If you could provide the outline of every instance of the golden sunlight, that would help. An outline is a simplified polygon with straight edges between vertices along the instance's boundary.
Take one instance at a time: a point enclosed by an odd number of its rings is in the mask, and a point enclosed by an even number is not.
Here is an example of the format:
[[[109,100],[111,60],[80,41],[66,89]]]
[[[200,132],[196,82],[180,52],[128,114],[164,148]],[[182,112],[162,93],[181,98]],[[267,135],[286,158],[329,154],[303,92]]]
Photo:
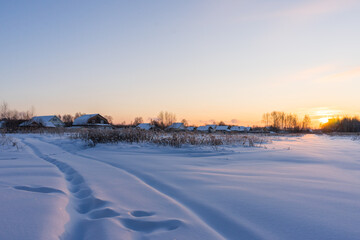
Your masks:
[[[321,108],[311,109],[306,112],[310,112],[311,118],[315,121],[312,123],[316,124],[314,126],[317,124],[321,124],[320,125],[327,123],[329,120],[330,119],[338,115],[342,115],[342,111],[328,108],[326,107]]]
[[[324,124],[328,122],[329,118],[327,117],[323,117],[325,118],[320,118],[319,121],[321,124]]]

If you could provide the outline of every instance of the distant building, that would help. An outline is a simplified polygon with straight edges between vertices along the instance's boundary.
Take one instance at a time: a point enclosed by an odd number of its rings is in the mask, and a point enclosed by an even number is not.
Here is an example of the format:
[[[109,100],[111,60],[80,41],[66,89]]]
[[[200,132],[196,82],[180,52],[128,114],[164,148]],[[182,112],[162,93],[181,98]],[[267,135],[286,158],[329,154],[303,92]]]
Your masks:
[[[238,126],[232,126],[230,129],[231,132],[247,132],[251,130],[251,129],[250,127]]]
[[[195,131],[196,129],[196,127],[190,126],[185,129],[188,131]]]
[[[228,126],[216,126],[215,131],[218,132],[224,132],[222,133],[230,132],[230,127]]]
[[[174,131],[185,131],[186,129],[186,128],[183,123],[174,123],[168,127],[167,130]]]
[[[200,132],[204,132],[211,133],[215,132],[215,127],[212,127],[217,125],[208,125],[206,126],[199,126],[196,130]]]
[[[151,123],[142,123],[137,126],[136,127],[136,128],[144,130],[151,130],[155,128],[155,126],[150,124]]]
[[[205,126],[210,127],[214,130],[216,129],[217,125],[215,124],[209,124]]]
[[[6,128],[6,121],[5,120],[1,120],[0,123],[0,129]]]
[[[65,125],[58,117],[54,115],[49,115],[51,116],[38,116],[34,117],[28,121],[26,121],[20,124],[19,126],[22,127],[44,127],[49,128],[64,127]]]
[[[106,118],[105,118],[99,114],[85,114],[87,115],[83,115],[75,119],[73,123],[73,126],[92,127],[111,127],[111,126]]]
[[[245,128],[245,132],[247,132],[251,131],[251,127],[243,127]]]
[[[245,132],[245,127],[241,126],[232,126],[230,129],[231,132]]]

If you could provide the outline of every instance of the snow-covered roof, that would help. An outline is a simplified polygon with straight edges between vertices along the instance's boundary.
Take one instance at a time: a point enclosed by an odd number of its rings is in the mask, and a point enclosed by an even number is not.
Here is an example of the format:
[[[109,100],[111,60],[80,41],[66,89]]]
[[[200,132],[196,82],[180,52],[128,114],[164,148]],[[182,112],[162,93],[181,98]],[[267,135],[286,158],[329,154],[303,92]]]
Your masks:
[[[145,130],[149,130],[155,127],[153,126],[155,125],[151,125],[150,123],[142,123],[138,125],[137,128]]]
[[[186,130],[190,131],[194,131],[195,129],[196,128],[191,126],[186,128],[188,129]]]
[[[167,128],[169,129],[173,129],[182,130],[186,129],[183,123],[174,123]]]
[[[215,124],[209,124],[211,125],[206,125],[207,127],[211,127],[212,129],[216,129],[217,125]]]
[[[199,131],[209,131],[210,127],[211,126],[200,126],[196,129]]]
[[[88,124],[89,119],[98,115],[100,114],[85,114],[87,115],[83,115],[79,117],[74,120],[73,125],[84,125]]]
[[[34,123],[38,124],[44,127],[48,127],[53,128],[61,126],[64,126],[64,124],[57,116],[53,115],[48,115],[50,116],[38,116],[34,117],[28,121],[25,122],[19,125],[20,126],[29,126]],[[55,123],[52,121],[56,121]]]
[[[230,131],[229,128],[229,126],[216,126],[216,131]]]
[[[241,126],[232,126],[230,129],[230,131],[234,131],[243,132],[245,131],[245,127]]]

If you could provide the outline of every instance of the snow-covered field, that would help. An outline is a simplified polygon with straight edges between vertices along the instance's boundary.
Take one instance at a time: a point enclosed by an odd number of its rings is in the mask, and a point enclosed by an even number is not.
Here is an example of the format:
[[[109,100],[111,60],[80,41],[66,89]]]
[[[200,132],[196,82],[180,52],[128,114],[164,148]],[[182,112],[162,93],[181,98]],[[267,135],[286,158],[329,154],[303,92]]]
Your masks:
[[[100,144],[93,148],[88,148],[80,141],[54,135],[40,135],[25,134],[11,136],[19,142],[20,148],[0,147],[0,239],[190,239],[360,239],[360,141],[352,141],[350,137],[334,137],[311,135],[300,137],[278,137],[263,147],[252,148],[229,146],[216,149],[209,147],[188,147],[180,148],[162,147],[146,144]]]

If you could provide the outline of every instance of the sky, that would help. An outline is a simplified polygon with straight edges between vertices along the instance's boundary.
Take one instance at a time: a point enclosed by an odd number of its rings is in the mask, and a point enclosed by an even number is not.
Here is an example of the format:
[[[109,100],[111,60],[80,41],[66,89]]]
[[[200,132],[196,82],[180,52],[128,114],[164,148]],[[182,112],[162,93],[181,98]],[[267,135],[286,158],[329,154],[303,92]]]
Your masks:
[[[245,1],[225,0],[141,1],[137,0],[79,1],[0,0],[0,101],[5,101],[14,109],[21,111],[35,107],[37,115],[88,113],[98,113],[112,116],[115,123],[131,121],[139,115],[146,121],[157,116],[160,111],[168,111],[176,114],[178,121],[184,118],[193,124],[203,124],[221,120],[228,123],[246,125],[260,125],[263,113],[275,110],[310,115],[315,123],[321,118],[337,115],[360,115],[360,26],[360,2],[351,0],[268,1],[264,0]]]

